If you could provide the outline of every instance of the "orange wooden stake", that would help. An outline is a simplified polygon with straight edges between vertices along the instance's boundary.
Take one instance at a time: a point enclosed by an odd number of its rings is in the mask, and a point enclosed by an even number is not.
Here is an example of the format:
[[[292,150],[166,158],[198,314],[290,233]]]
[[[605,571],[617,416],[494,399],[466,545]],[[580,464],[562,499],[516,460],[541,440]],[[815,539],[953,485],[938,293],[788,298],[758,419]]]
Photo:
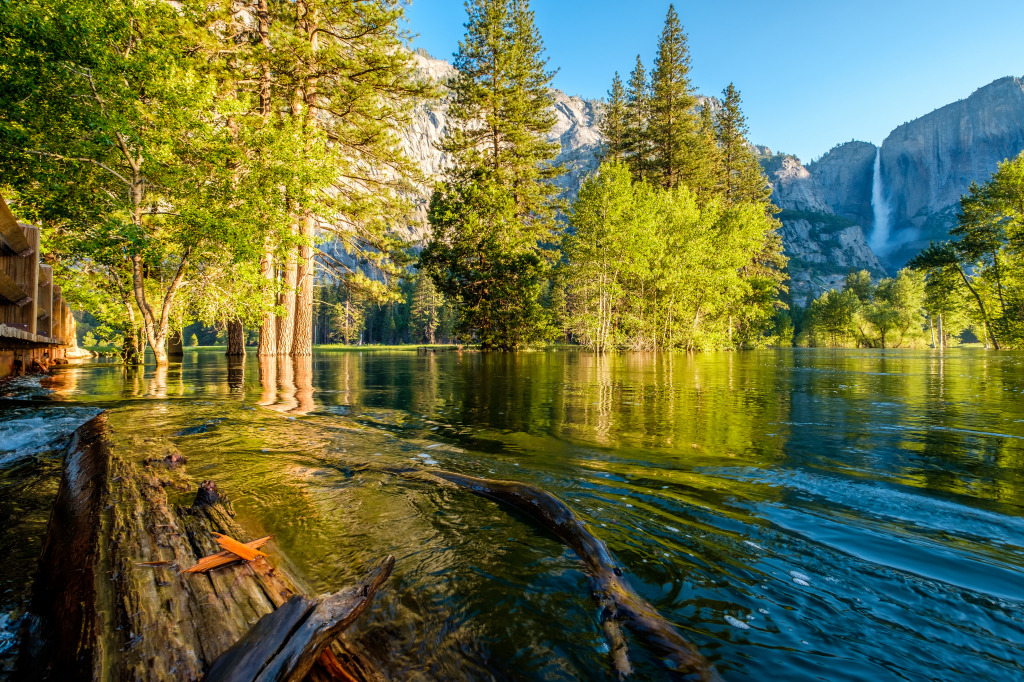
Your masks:
[[[244,544],[226,535],[218,533],[212,533],[217,543],[225,550],[231,552],[248,561],[254,560],[258,556],[262,556],[266,557],[267,555],[252,548],[248,547]]]
[[[192,573],[205,572],[243,559],[239,555],[231,551],[226,550],[216,554],[201,558],[196,565],[182,571],[182,573]],[[251,550],[257,549],[267,543],[273,536],[267,536],[247,543],[245,542],[243,546]],[[267,556],[261,553],[262,556]]]

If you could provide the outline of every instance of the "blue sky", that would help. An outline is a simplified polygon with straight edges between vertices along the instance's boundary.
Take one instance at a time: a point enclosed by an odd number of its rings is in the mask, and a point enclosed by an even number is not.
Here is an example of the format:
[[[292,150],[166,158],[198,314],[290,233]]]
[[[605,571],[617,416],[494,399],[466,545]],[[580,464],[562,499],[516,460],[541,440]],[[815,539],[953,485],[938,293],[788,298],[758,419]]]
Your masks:
[[[732,80],[741,91],[753,141],[810,161],[842,142],[856,139],[879,143],[898,125],[971,94],[976,89],[1004,75],[1024,76],[1024,0],[778,0],[774,2],[737,0],[674,3],[690,40],[693,82],[700,93],[715,95]],[[615,70],[627,77],[639,52],[649,69],[669,2],[658,0],[533,0],[532,4],[552,67],[560,69],[553,83],[560,90],[590,98],[604,97]],[[449,61],[464,31],[465,11],[462,0],[413,0],[406,11],[415,46]]]

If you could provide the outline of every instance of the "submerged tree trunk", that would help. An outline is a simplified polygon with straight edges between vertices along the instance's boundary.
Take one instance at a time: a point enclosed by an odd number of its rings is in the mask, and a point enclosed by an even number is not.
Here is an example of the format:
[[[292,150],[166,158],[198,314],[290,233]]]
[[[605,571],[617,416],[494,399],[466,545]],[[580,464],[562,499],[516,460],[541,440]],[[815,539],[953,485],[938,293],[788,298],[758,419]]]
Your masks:
[[[182,331],[177,329],[170,332],[168,340],[168,355],[169,359],[179,362],[183,359],[184,353],[184,349]]]
[[[227,348],[226,355],[233,357],[244,357],[246,353],[245,346],[245,335],[244,326],[240,318],[235,318],[227,322]]]
[[[181,573],[202,557],[220,552],[211,532],[224,533],[243,542],[253,539],[234,520],[231,505],[210,481],[202,482],[191,506],[177,507],[171,501],[196,488],[184,471],[186,460],[171,443],[158,438],[125,436],[139,417],[133,410],[101,414],[77,431],[68,449],[63,474],[40,561],[40,571],[24,635],[18,670],[25,680],[198,680],[264,617],[299,593],[270,546],[262,547],[271,557],[221,567],[206,573]],[[342,643],[323,653],[335,633],[357,616],[390,571],[394,558],[387,558],[371,572],[370,579],[357,588],[317,602],[333,609],[319,614],[319,629],[312,633],[288,630],[281,646],[295,653],[286,659],[267,657],[280,673],[272,679],[299,679],[320,656],[332,666],[344,666],[349,679],[367,679],[372,668],[358,653]]]
[[[576,552],[583,562],[594,583],[594,595],[602,607],[601,620],[615,672],[621,679],[632,673],[627,644],[621,628],[625,626],[656,654],[672,663],[674,677],[710,682],[720,682],[720,677],[714,667],[676,627],[659,614],[653,606],[634,591],[624,576],[624,571],[612,556],[604,542],[594,536],[570,508],[550,493],[519,482],[477,478],[451,472],[433,470],[416,473],[423,478],[445,481],[480,495],[508,504],[532,517]]]
[[[294,336],[297,271],[296,250],[290,246],[284,265],[283,289],[278,302],[284,311],[283,316],[277,318],[277,355],[287,355],[291,353]]]
[[[126,331],[123,337],[122,358],[124,363],[131,366],[144,364],[144,341],[141,333],[141,329],[131,329]]]
[[[315,263],[312,242],[314,235],[313,217],[308,213],[302,217],[300,234],[302,241],[298,250],[299,258],[297,276],[297,294],[295,302],[294,336],[290,354],[297,356],[305,356],[312,355],[313,343],[313,308],[315,273]]]
[[[258,351],[260,357],[277,356],[277,318],[273,311],[268,309],[263,315],[260,328]],[[276,280],[273,263],[273,253],[268,244],[260,265],[261,273],[270,296],[274,296],[275,284]]]

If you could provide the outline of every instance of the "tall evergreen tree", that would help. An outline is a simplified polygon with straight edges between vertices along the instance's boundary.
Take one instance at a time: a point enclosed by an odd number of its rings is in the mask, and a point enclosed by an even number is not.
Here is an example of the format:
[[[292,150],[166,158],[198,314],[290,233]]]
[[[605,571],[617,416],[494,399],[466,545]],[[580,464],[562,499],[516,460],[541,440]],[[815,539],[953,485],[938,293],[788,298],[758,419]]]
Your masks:
[[[715,124],[717,131],[718,145],[721,151],[721,182],[725,198],[730,201],[743,201],[766,202],[770,199],[771,191],[769,184],[747,138],[748,133],[746,118],[741,109],[741,98],[739,92],[731,82],[723,91],[722,105],[715,117]]]
[[[625,117],[623,148],[623,155],[635,179],[646,179],[650,171],[651,147],[650,122],[651,114],[651,95],[646,70],[639,55],[637,55],[635,67],[631,74],[626,94]]]
[[[712,197],[720,196],[724,190],[722,179],[723,154],[718,144],[711,100],[705,98],[699,112],[697,131],[690,145],[691,149],[697,150],[697,162],[691,169],[687,183],[701,199],[705,201]]]
[[[405,37],[399,25],[403,10],[401,0],[371,0],[359,3],[336,0],[254,0],[254,21],[237,12],[212,17],[231,29],[222,32],[221,69],[242,110],[236,118],[241,137],[248,145],[247,162],[239,174],[261,183],[250,198],[268,209],[274,207],[276,229],[264,245],[260,266],[270,294],[276,289],[279,318],[265,317],[261,326],[260,354],[308,355],[312,349],[312,325],[315,242],[325,234],[386,278],[401,272],[403,243],[389,232],[388,223],[408,209],[403,193],[418,173],[402,152],[395,132],[408,124],[411,100],[431,94],[429,88],[415,78],[410,54],[403,48]]]
[[[451,91],[449,113],[452,123],[441,148],[453,158],[452,168],[432,196],[429,215],[433,236],[421,255],[421,266],[446,296],[458,300],[461,307],[461,330],[468,335],[475,334],[483,347],[513,350],[545,335],[547,326],[538,298],[549,269],[556,232],[557,188],[551,181],[563,171],[552,163],[558,145],[545,140],[556,120],[549,88],[553,72],[547,71],[542,42],[527,1],[519,0],[473,0],[467,4],[467,32],[454,61],[457,72],[448,85]]]
[[[674,6],[670,5],[659,42],[658,53],[652,75],[652,96],[650,133],[653,141],[654,157],[652,167],[654,179],[665,188],[672,188],[683,182],[692,187],[703,163],[699,153],[698,134],[699,127],[695,107],[697,102],[689,79],[690,57],[687,40]]]
[[[626,129],[627,125],[626,94],[620,75],[616,72],[613,78],[612,85],[609,91],[609,101],[601,125],[601,131],[604,135],[606,140],[603,154],[605,159],[611,161],[623,161],[626,151]]]

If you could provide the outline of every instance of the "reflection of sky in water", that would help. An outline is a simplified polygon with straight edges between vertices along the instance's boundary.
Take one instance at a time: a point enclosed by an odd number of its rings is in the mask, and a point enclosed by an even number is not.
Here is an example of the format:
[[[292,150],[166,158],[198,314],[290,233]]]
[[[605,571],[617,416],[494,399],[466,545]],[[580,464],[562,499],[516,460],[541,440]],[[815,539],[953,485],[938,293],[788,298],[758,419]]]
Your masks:
[[[323,353],[304,365],[277,358],[260,368],[255,358],[230,365],[219,355],[189,351],[184,366],[133,373],[109,364],[70,369],[54,395],[68,405],[120,406],[117,429],[171,438],[188,458],[192,478],[212,478],[233,499],[241,521],[256,536],[269,532],[315,593],[339,588],[379,556],[393,552],[399,560],[388,588],[355,630],[371,649],[387,651],[388,669],[401,679],[604,679],[608,660],[588,582],[572,552],[524,518],[489,501],[387,472],[405,467],[443,468],[474,475],[520,480],[544,487],[572,505],[625,565],[636,589],[686,631],[716,663],[726,679],[982,679],[1024,676],[1018,653],[1024,642],[1024,524],[1024,428],[1018,407],[1024,384],[1024,356],[1019,354],[799,351],[598,357],[572,352],[518,354],[354,352]],[[658,678],[665,671],[631,639],[631,653],[643,679]]]

